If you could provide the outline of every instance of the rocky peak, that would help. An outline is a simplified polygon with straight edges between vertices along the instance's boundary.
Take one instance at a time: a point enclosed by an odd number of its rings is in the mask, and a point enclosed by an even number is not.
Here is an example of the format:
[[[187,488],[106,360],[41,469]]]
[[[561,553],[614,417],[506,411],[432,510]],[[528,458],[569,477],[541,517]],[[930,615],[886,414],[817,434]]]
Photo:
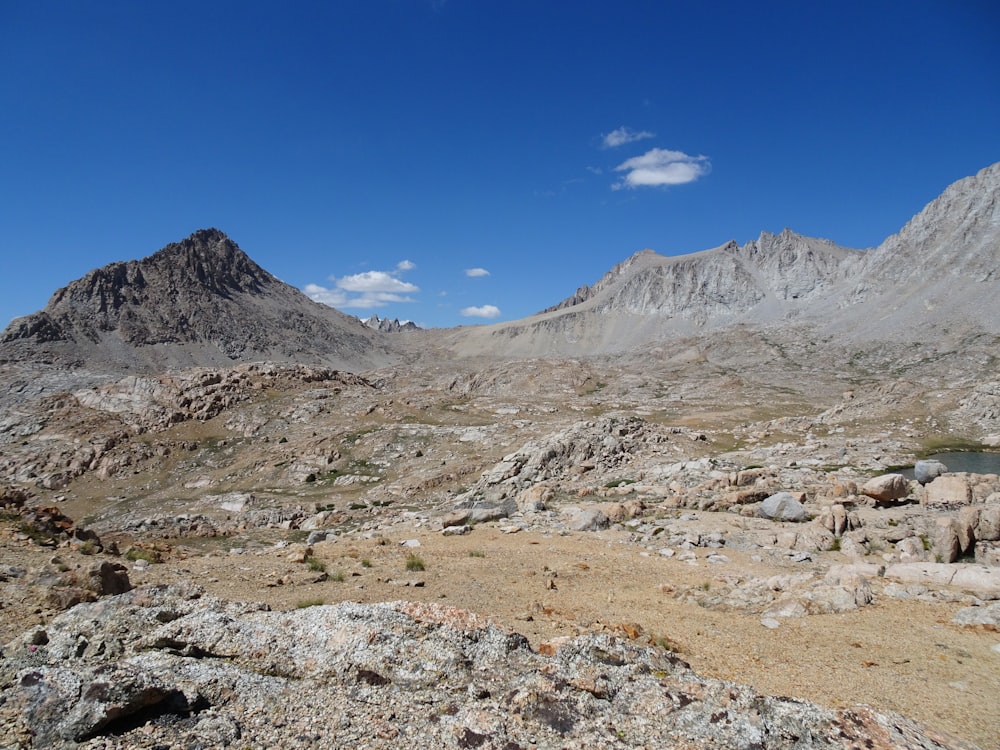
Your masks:
[[[421,330],[420,327],[411,321],[401,321],[397,318],[391,320],[387,318],[379,318],[378,314],[374,314],[368,318],[361,320],[363,324],[372,329],[377,331],[389,333],[395,333],[407,331]]]
[[[43,311],[13,321],[0,337],[0,361],[47,360],[80,363],[102,368],[108,365],[158,369],[168,366],[214,365],[267,358],[329,364],[349,370],[375,354],[370,332],[353,318],[313,301],[259,267],[225,234],[217,229],[203,229],[142,259],[108,264],[56,291]]]
[[[974,281],[995,283],[1000,269],[1000,161],[971,176],[953,183],[938,197],[930,202],[896,234],[889,237],[866,257],[856,292],[865,292],[871,280],[879,279],[893,282],[926,281],[929,277],[962,275]]]

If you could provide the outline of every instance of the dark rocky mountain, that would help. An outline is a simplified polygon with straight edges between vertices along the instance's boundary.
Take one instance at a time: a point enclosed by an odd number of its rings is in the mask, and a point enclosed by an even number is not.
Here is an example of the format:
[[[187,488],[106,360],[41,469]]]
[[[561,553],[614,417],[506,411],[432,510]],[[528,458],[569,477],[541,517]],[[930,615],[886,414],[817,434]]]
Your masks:
[[[56,292],[43,311],[14,320],[0,336],[0,361],[51,361],[58,364],[80,364],[92,369],[153,371],[175,366],[214,365],[256,360],[293,361],[356,370],[372,368],[389,360],[392,354],[375,334],[354,318],[313,301],[258,266],[230,238],[218,230],[206,228],[141,260],[113,263],[93,271]]]

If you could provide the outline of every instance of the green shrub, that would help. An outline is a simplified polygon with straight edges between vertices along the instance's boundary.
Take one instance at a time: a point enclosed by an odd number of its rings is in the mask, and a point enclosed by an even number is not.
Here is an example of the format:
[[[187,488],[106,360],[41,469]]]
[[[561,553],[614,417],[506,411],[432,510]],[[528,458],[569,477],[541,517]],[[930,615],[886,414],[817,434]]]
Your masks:
[[[154,550],[137,547],[130,547],[125,554],[125,559],[132,561],[143,560],[150,563],[156,563],[161,562],[160,555]]]
[[[407,557],[405,567],[406,570],[411,572],[424,571],[425,567],[424,561],[418,556],[416,554],[410,553]]]

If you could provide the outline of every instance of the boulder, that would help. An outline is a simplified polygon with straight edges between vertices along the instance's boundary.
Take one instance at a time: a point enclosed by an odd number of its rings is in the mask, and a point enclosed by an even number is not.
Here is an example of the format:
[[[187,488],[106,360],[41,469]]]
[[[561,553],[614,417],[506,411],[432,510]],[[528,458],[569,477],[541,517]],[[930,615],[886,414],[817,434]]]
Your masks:
[[[967,505],[972,501],[972,490],[966,477],[958,475],[945,475],[936,478],[924,487],[924,499],[926,504],[933,506],[944,506]]]
[[[914,477],[919,484],[923,485],[927,484],[948,471],[947,466],[941,462],[936,460],[918,460],[914,467]]]
[[[768,497],[762,502],[758,512],[760,516],[774,520],[800,522],[808,519],[808,514],[801,502],[787,492],[779,492]]]
[[[907,498],[910,491],[909,482],[901,474],[885,474],[868,480],[860,489],[861,493],[880,502],[886,502]]]
[[[978,521],[975,530],[975,538],[980,541],[1000,541],[1000,505],[987,505],[980,510]]]
[[[517,506],[520,511],[536,511],[545,510],[549,501],[553,498],[555,493],[552,488],[543,484],[536,484],[521,491],[516,498]]]
[[[977,563],[993,568],[1000,568],[1000,545],[994,542],[980,541],[975,544],[975,559]]]
[[[953,563],[960,557],[962,550],[954,519],[945,517],[936,519],[933,534],[933,548],[937,562],[944,563]]]
[[[567,525],[570,530],[577,531],[596,531],[608,528],[610,522],[606,515],[599,509],[581,509],[576,512],[570,520]]]
[[[954,522],[959,541],[962,556],[968,554],[973,550],[976,540],[975,531],[977,527],[980,512],[980,508],[976,507],[962,507]]]

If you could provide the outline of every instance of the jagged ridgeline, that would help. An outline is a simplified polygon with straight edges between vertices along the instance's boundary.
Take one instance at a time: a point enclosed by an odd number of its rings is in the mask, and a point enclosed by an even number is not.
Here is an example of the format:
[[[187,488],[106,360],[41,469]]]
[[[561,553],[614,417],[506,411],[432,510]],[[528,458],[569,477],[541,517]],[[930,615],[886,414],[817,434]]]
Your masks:
[[[83,364],[92,369],[132,368],[153,371],[167,367],[228,364],[237,361],[271,360],[321,364],[352,370],[367,369],[386,360],[386,350],[375,334],[356,319],[315,302],[258,266],[222,231],[206,228],[139,261],[117,262],[97,269],[57,291],[43,311],[13,321],[0,338],[0,359],[11,361],[51,361],[58,364]]]
[[[955,347],[983,336],[1000,336],[1000,296],[997,292],[1000,264],[1000,164],[995,164],[950,186],[902,229],[872,250],[855,250],[787,230],[778,234],[762,233],[758,239],[739,245],[732,241],[713,249],[670,257],[646,249],[621,262],[591,286],[583,286],[565,300],[529,318],[461,332],[451,339],[454,350],[470,356],[501,350],[515,356],[570,356],[633,352],[659,341],[723,332],[738,326],[793,332],[846,348],[875,346],[880,343],[926,345],[934,341]]]
[[[855,250],[786,230],[739,245],[734,240],[716,248],[679,256],[664,256],[645,249],[617,265],[591,286],[581,286],[571,297],[528,318],[499,324],[423,332],[410,323],[370,318],[364,322],[312,301],[256,265],[222,231],[203,230],[142,260],[110,264],[57,291],[43,311],[15,320],[0,337],[0,361],[80,364],[92,369],[153,371],[167,367],[267,360],[329,366],[358,371],[399,361],[405,352],[451,358],[569,357],[640,352],[657,342],[747,328],[775,330],[848,349],[935,342],[942,351],[1000,337],[1000,295],[995,294],[1000,265],[1000,162],[950,186],[897,233],[872,250]],[[406,330],[406,337],[379,335]]]

